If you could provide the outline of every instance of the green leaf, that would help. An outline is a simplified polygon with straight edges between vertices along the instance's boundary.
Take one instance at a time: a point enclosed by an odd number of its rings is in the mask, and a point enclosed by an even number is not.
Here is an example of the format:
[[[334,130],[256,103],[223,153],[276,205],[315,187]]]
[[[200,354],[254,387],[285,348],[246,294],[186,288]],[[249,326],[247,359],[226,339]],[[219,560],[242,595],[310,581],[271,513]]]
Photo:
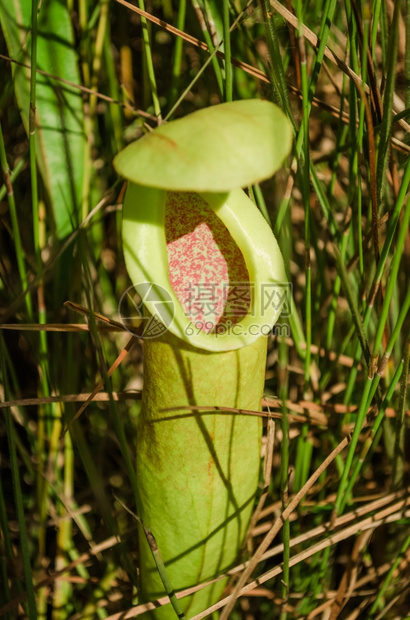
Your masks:
[[[57,237],[62,238],[69,234],[78,223],[80,215],[86,137],[84,130],[82,96],[77,89],[38,73],[37,80],[36,121],[36,145],[37,161],[53,212]],[[38,17],[37,65],[40,70],[76,83],[80,81],[71,22],[65,3],[58,0],[43,0]],[[0,0],[0,20],[10,56],[15,60],[30,66],[31,26],[31,0]],[[30,69],[13,64],[13,77],[17,101],[25,128],[28,133],[29,118]]]
[[[291,148],[292,136],[291,125],[282,111],[272,103],[256,99],[225,103],[197,111],[183,118],[161,126],[130,145],[115,157],[114,165],[118,173],[137,184],[176,191],[224,192],[256,183],[273,175],[282,165]]]

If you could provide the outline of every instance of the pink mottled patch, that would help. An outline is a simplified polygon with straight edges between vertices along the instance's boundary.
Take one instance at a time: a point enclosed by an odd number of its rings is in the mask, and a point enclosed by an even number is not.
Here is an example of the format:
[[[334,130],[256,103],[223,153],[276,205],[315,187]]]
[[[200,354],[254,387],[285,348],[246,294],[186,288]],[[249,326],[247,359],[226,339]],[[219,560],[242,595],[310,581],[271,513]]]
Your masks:
[[[202,197],[194,193],[169,192],[167,196],[165,218],[165,224],[170,281],[174,291],[188,317],[197,329],[209,333],[215,330],[221,333],[231,325],[238,323],[249,311],[251,296],[248,271],[242,254],[226,227]]]

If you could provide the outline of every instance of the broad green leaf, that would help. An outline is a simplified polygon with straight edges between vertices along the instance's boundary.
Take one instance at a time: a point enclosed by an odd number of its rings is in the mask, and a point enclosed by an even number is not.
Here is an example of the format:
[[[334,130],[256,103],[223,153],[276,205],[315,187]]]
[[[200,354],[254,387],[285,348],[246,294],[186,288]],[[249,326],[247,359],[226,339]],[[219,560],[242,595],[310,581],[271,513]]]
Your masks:
[[[39,73],[37,77],[36,118],[37,122],[36,137],[37,161],[52,209],[57,234],[60,239],[69,234],[78,223],[80,215],[86,137],[84,130],[82,96],[78,90]],[[70,17],[65,3],[59,0],[44,0],[40,5],[38,20],[38,36],[37,69],[79,84],[80,79]],[[30,66],[31,33],[31,0],[0,0],[0,19],[10,56],[15,60]],[[26,132],[29,125],[30,69],[13,64],[13,77],[16,96]]]
[[[256,183],[273,175],[282,165],[291,148],[292,130],[289,121],[281,110],[270,102],[255,99],[225,103],[197,111],[185,117],[163,125],[128,146],[115,157],[114,166],[121,175],[137,184],[176,191],[224,192]]]

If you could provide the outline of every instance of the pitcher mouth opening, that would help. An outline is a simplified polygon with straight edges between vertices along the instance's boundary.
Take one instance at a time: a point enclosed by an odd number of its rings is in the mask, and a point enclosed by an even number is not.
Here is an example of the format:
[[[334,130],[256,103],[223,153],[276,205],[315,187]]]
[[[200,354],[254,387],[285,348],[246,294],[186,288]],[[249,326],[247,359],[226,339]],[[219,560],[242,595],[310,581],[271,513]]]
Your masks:
[[[167,247],[169,282],[186,316],[196,328],[207,334],[212,334],[219,328],[239,323],[249,312],[251,305],[251,288],[248,270],[242,253],[226,226],[201,195],[191,192],[167,192],[165,207],[165,230]]]
[[[272,328],[280,313],[280,307],[266,298],[265,289],[285,281],[286,276],[280,251],[269,225],[243,190],[233,190],[227,193],[206,192],[202,193],[166,191],[130,183],[124,201],[123,245],[128,271],[149,315],[156,316],[158,299],[144,293],[147,284],[157,291],[164,291],[173,311],[166,322],[159,315],[158,319],[173,334],[192,346],[208,351],[219,352],[237,349],[252,343]]]

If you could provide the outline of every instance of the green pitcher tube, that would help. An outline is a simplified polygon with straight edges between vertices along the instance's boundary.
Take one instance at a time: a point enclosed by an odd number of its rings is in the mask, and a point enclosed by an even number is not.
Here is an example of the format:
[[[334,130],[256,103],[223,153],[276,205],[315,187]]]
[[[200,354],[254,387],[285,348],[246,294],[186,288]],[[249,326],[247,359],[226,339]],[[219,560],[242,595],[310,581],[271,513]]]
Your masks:
[[[266,362],[267,334],[280,315],[280,307],[271,303],[273,289],[286,281],[283,260],[275,238],[259,210],[240,187],[270,176],[280,167],[291,146],[291,127],[282,112],[270,102],[251,100],[223,104],[197,112],[156,129],[122,151],[114,161],[117,171],[129,180],[123,211],[123,248],[128,273],[156,327],[144,339],[144,382],[141,413],[136,436],[136,471],[138,487],[138,513],[145,527],[154,535],[173,588],[177,591],[214,579],[234,565],[241,552],[254,505],[259,480],[262,422],[258,416],[218,411],[218,407],[256,411],[260,409]],[[140,602],[152,601],[166,594],[141,527],[139,533]],[[179,601],[185,615],[191,617],[219,600],[227,581],[226,577]],[[176,613],[169,604],[147,614],[158,620],[174,618]]]
[[[260,338],[250,345],[233,351],[212,353],[194,348],[169,333],[163,337],[144,342],[144,386],[142,406],[142,418],[137,437],[137,470],[140,498],[139,513],[145,525],[154,532],[173,587],[178,590],[210,580],[233,565],[243,542],[254,505],[254,499],[259,477],[262,423],[259,417],[203,410],[199,412],[171,410],[188,404],[207,406],[214,403],[220,406],[259,410],[263,387],[266,358],[266,337]],[[140,536],[141,585],[145,600],[154,600],[165,593],[145,538]],[[186,599],[180,599],[181,607],[188,617],[200,612],[219,599],[227,580],[222,580]],[[155,612],[155,618],[172,618],[175,612],[169,606]]]

